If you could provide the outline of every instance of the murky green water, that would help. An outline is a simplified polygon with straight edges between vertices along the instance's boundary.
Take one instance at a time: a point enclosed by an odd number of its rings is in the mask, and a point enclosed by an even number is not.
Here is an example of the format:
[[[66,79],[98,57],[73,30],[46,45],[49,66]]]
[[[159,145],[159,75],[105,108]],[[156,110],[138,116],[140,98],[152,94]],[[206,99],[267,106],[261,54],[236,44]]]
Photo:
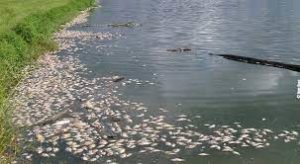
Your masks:
[[[122,99],[143,103],[149,108],[148,115],[159,113],[159,107],[165,108],[171,111],[165,114],[169,122],[176,122],[177,116],[184,113],[190,117],[201,114],[201,119],[192,119],[192,124],[201,127],[206,123],[220,125],[231,125],[235,122],[240,122],[243,127],[254,128],[267,128],[279,132],[283,130],[300,130],[300,100],[296,99],[297,87],[297,80],[300,79],[299,73],[277,68],[240,63],[213,56],[209,56],[208,53],[228,53],[298,64],[300,63],[300,10],[300,1],[293,0],[154,0],[101,0],[102,7],[93,11],[86,26],[72,27],[77,30],[112,33],[121,37],[106,41],[95,41],[84,47],[79,57],[81,61],[92,72],[87,76],[91,77],[108,76],[113,74],[125,77],[128,83],[119,88]],[[184,158],[186,163],[225,164],[296,164],[300,162],[300,147],[298,140],[288,143],[272,141],[271,146],[263,149],[249,148],[238,148],[241,155],[237,156],[211,151],[208,157],[198,156],[199,149],[188,149],[180,151],[180,157]],[[158,153],[150,153],[119,160],[120,163],[170,163],[165,156]],[[131,21],[142,25],[132,28],[113,28],[105,25],[115,23],[125,23]],[[191,52],[178,53],[166,52],[168,48],[191,47]],[[61,153],[58,157],[67,161],[78,162],[76,158],[68,158],[68,154]],[[206,131],[201,128],[197,128],[199,132]],[[95,47],[102,50],[97,52]]]

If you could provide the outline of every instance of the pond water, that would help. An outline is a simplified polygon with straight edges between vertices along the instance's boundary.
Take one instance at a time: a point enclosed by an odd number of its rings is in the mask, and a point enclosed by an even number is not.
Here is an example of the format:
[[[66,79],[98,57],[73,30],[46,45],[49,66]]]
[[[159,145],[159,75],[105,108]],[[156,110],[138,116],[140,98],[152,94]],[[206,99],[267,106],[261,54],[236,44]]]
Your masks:
[[[233,125],[234,122],[238,122],[244,127],[260,129],[267,128],[277,132],[285,130],[300,131],[300,100],[297,100],[297,80],[300,79],[299,73],[283,69],[242,63],[227,60],[220,57],[207,55],[210,53],[227,53],[296,64],[300,64],[300,9],[300,1],[293,0],[152,0],[102,0],[100,3],[102,7],[93,10],[87,24],[71,27],[75,30],[93,32],[107,32],[120,36],[110,40],[90,42],[88,46],[83,46],[82,52],[79,56],[80,61],[91,71],[87,77],[98,77],[116,75],[123,76],[128,83],[120,85],[119,92],[122,99],[143,103],[149,108],[148,115],[154,115],[160,112],[159,108],[166,108],[169,112],[165,114],[169,121],[176,122],[177,116],[183,114],[192,117],[196,115],[201,116],[201,119],[193,119],[192,124],[200,127],[207,123],[211,125]],[[185,158],[185,163],[234,164],[264,164],[268,163],[277,164],[289,163],[293,164],[300,163],[300,146],[297,140],[292,142],[270,141],[271,145],[263,149],[249,148],[236,148],[241,154],[237,156],[211,151],[209,156],[198,156],[200,148],[181,150],[180,158]],[[170,163],[167,156],[153,153],[138,155],[133,151],[133,158],[122,159],[118,163]],[[132,22],[139,24],[131,28],[106,26],[108,24]],[[192,48],[191,52],[168,52],[167,49],[180,48]],[[71,158],[65,158],[66,154],[62,154],[58,157],[71,162]],[[79,159],[72,158],[72,162],[81,163]],[[197,131],[202,132],[201,127]],[[92,47],[97,47],[100,51]]]

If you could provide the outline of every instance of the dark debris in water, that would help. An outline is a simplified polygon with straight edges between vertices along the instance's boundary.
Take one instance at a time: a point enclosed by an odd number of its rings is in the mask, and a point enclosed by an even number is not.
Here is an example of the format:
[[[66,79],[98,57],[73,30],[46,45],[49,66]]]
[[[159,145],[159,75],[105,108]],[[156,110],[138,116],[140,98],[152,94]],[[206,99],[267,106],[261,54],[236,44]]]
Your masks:
[[[141,26],[141,24],[139,24],[132,22],[128,22],[124,23],[118,23],[110,24],[107,26],[116,28],[119,27],[124,27],[131,28],[139,26]]]
[[[168,52],[188,52],[193,50],[189,48],[177,48],[175,49],[167,49]]]

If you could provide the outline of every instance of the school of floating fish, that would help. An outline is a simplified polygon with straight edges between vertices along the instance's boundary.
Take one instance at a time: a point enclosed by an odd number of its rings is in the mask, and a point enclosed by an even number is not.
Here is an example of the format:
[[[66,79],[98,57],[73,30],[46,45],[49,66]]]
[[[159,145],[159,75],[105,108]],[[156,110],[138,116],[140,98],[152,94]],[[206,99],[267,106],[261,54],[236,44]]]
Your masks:
[[[18,126],[26,129],[20,135],[18,140],[23,146],[24,150],[19,160],[30,161],[35,157],[44,158],[55,158],[58,153],[64,152],[90,162],[103,161],[107,163],[120,163],[122,159],[131,157],[158,153],[163,154],[172,162],[184,162],[184,158],[179,154],[187,149],[196,150],[198,156],[208,156],[217,151],[225,154],[238,156],[242,154],[238,150],[249,147],[259,149],[269,147],[272,142],[276,140],[287,143],[298,140],[298,132],[284,130],[280,132],[275,132],[269,129],[244,128],[240,122],[235,122],[230,125],[207,124],[199,125],[193,124],[193,120],[198,120],[202,117],[198,115],[191,117],[184,115],[179,115],[176,119],[171,121],[166,119],[167,109],[161,108],[157,109],[156,115],[149,114],[149,109],[142,103],[127,101],[119,98],[118,88],[131,84],[140,85],[155,85],[149,81],[143,82],[137,79],[130,79],[118,82],[113,82],[118,76],[89,78],[85,77],[89,72],[76,56],[78,40],[85,44],[94,39],[108,40],[116,38],[110,33],[96,33],[75,31],[65,28],[55,34],[55,38],[60,45],[59,52],[64,52],[63,59],[55,52],[43,55],[38,62],[40,66],[28,75],[17,88],[17,93],[12,100],[15,107],[13,122]],[[83,23],[87,16],[84,11],[83,14],[65,27]],[[44,121],[62,112],[66,113],[60,117],[49,121]]]

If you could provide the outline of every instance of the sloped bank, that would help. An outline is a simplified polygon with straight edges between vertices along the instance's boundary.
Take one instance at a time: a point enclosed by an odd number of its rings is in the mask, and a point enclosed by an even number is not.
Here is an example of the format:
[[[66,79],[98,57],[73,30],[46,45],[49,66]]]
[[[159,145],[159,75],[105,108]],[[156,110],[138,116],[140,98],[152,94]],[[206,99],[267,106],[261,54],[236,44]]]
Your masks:
[[[47,51],[51,51],[56,49],[56,45],[52,38],[52,34],[59,29],[61,25],[68,21],[81,11],[93,5],[95,0],[71,0],[62,6],[50,9],[45,12],[37,12],[24,18],[11,28],[8,29],[0,30],[0,163],[5,163],[15,151],[15,132],[11,123],[11,107],[8,105],[7,100],[12,93],[14,88],[20,80],[23,74],[21,70],[27,65],[37,59],[39,55]],[[10,21],[15,21],[13,17]]]

